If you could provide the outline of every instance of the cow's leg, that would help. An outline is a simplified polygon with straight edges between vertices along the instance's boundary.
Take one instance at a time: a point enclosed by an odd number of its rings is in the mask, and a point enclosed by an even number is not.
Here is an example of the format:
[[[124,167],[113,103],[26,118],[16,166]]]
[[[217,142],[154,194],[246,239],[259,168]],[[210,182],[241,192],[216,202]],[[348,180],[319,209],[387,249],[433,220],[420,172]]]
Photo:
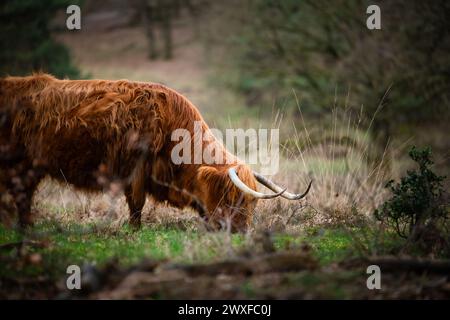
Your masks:
[[[18,209],[19,223],[20,228],[24,229],[29,226],[33,223],[31,208],[32,200],[35,188],[31,191],[27,190],[26,192],[21,193],[17,195],[15,200],[17,209]]]
[[[130,217],[129,222],[132,227],[136,229],[139,229],[141,225],[141,215],[142,209],[145,203],[146,198],[145,185],[145,158],[141,156],[137,161],[129,177],[131,180],[129,184],[125,186],[125,194],[127,202],[130,212]]]
[[[132,174],[132,178],[131,182],[125,189],[125,194],[130,212],[130,224],[134,229],[139,229],[141,225],[141,213],[146,199],[145,194],[145,163],[143,159],[140,159],[137,163]]]
[[[11,177],[10,191],[13,196],[18,211],[19,225],[22,229],[32,224],[32,216],[31,209],[32,199],[35,191],[43,176],[43,175],[40,169],[27,167],[23,167],[22,170],[18,171],[16,176]]]
[[[142,209],[145,203],[145,194],[144,190],[136,190],[131,186],[125,188],[125,194],[127,202],[130,212],[130,217],[129,222],[132,227],[136,229],[139,229],[141,225],[141,215]]]

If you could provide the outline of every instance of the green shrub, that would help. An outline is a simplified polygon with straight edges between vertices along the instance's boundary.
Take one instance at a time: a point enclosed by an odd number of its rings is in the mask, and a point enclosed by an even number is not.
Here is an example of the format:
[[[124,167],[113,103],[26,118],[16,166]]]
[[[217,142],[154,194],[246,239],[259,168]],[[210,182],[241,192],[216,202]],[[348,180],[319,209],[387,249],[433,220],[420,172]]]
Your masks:
[[[391,227],[395,229],[399,236],[408,239],[408,243],[431,242],[448,242],[442,235],[439,223],[446,220],[448,214],[444,199],[444,190],[442,184],[445,177],[436,175],[430,168],[433,163],[431,159],[431,152],[430,148],[419,150],[414,147],[410,150],[409,155],[418,165],[418,170],[412,171],[408,171],[406,176],[402,178],[400,182],[396,183],[392,180],[388,182],[386,186],[392,193],[392,197],[385,202],[382,206],[375,211],[375,215],[378,220],[385,222]],[[429,239],[431,234],[434,239]]]

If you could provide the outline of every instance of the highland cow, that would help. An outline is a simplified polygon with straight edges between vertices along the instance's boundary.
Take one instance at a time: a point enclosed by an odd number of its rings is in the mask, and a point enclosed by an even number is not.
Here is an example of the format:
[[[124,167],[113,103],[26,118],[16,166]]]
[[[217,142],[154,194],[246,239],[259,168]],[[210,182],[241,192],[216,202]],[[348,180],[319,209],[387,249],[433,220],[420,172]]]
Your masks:
[[[290,193],[253,171],[216,141],[226,161],[212,164],[174,164],[171,160],[171,151],[176,143],[170,139],[172,131],[181,128],[192,131],[194,121],[201,121],[205,134],[209,129],[196,107],[178,92],[158,84],[126,81],[86,80],[59,80],[47,74],[35,74],[27,77],[9,77],[0,79],[0,163],[4,181],[0,181],[14,196],[21,226],[29,224],[32,196],[41,179],[48,176],[86,191],[100,191],[113,181],[118,181],[123,187],[130,213],[130,224],[139,228],[141,221],[141,211],[147,195],[151,195],[156,201],[168,203],[179,208],[192,207],[214,225],[228,220],[234,230],[245,230],[251,223],[253,211],[258,199],[269,199],[280,196],[290,199],[301,199],[308,193],[311,183],[303,194],[298,195]],[[264,194],[256,191],[258,181],[272,190],[273,194]]]

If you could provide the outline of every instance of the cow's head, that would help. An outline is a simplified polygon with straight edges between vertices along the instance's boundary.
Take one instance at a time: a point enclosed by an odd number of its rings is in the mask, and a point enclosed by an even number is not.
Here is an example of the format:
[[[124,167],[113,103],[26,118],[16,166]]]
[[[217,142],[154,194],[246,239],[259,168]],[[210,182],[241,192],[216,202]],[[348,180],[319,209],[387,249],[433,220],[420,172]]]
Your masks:
[[[280,196],[292,200],[297,200],[303,198],[308,193],[311,186],[311,181],[306,191],[302,194],[293,194],[288,192],[271,181],[252,171],[246,164],[238,164],[236,165],[210,166],[204,165],[199,168],[197,176],[197,193],[199,200],[202,204],[208,218],[213,223],[217,224],[230,223],[232,230],[245,230],[250,224],[253,216],[253,212],[259,199],[272,199]],[[269,194],[262,193],[257,191],[257,184],[258,182],[264,185],[274,192]]]

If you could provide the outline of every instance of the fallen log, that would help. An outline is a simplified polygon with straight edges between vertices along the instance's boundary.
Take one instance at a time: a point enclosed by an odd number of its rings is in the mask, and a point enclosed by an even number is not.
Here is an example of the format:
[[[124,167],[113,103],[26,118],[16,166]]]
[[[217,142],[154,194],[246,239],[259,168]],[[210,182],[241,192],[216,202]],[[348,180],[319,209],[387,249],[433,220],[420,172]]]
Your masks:
[[[384,257],[380,257],[370,258],[366,260],[369,265],[375,265],[379,266],[382,272],[408,272],[425,273],[423,272],[432,273],[450,275],[450,260],[446,259],[447,260],[422,259],[410,257],[399,257],[388,256]]]
[[[207,264],[193,265],[166,265],[162,268],[172,270],[174,269],[182,271],[191,277],[202,276],[214,276],[222,274],[233,275],[239,274],[246,275],[259,274],[273,272],[285,272],[316,269],[318,265],[317,261],[310,255],[302,252],[279,252],[247,258],[239,258],[227,261]]]

